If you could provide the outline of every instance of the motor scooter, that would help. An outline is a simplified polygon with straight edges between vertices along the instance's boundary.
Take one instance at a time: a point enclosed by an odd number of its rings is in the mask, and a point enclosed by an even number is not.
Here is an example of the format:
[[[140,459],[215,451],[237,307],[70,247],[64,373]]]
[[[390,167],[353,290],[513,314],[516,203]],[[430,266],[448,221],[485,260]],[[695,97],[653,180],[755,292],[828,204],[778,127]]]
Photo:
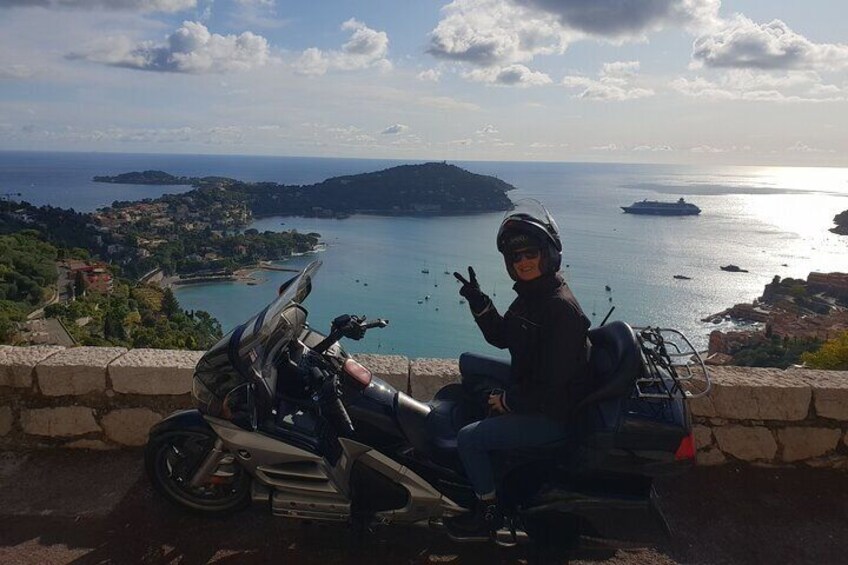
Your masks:
[[[457,454],[456,434],[463,426],[483,416],[475,399],[483,382],[494,386],[508,378],[508,362],[467,352],[458,360],[463,382],[445,385],[430,402],[419,401],[381,380],[344,350],[339,340],[362,338],[366,332],[389,325],[386,320],[347,315],[336,317],[326,335],[308,326],[305,302],[321,263],[316,260],[282,286],[276,300],[227,334],[198,361],[191,388],[195,407],[173,413],[151,429],[145,452],[146,472],[155,489],[171,502],[205,514],[229,514],[252,504],[280,517],[347,523],[364,528],[398,523],[440,527],[445,519],[468,511],[475,498]],[[655,478],[683,473],[695,463],[695,448],[687,399],[709,391],[709,375],[698,352],[681,333],[668,329],[634,328],[617,320],[589,331],[594,389],[578,406],[575,433],[565,442],[505,454],[495,462],[499,497],[506,520],[496,539],[505,544],[577,533],[581,526],[598,530],[608,516],[636,509],[661,519],[652,485]]]

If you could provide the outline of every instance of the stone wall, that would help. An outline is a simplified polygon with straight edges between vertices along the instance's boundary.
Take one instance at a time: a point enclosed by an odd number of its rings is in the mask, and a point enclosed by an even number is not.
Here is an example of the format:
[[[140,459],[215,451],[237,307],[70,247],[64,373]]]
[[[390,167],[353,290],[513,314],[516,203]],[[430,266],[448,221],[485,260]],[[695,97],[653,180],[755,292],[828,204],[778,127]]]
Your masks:
[[[18,347],[0,346],[0,448],[23,449],[49,447],[104,449],[144,445],[149,427],[174,410],[190,406],[191,373],[202,352],[94,347],[64,349],[56,346]],[[805,465],[848,469],[848,372],[711,367],[713,386],[710,396],[691,402],[699,464],[710,465],[739,460],[760,465]],[[401,356],[357,355],[358,359],[379,377],[420,400],[429,400],[440,387],[459,379],[458,361],[450,359],[411,359]]]

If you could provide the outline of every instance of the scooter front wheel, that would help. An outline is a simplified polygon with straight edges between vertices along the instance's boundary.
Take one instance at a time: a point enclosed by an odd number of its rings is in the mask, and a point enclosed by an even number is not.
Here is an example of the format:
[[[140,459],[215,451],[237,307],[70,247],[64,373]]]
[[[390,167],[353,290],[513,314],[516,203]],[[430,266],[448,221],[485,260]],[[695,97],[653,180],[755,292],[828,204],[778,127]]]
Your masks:
[[[155,489],[170,501],[188,509],[206,514],[220,514],[232,512],[248,505],[250,501],[250,477],[242,467],[230,457],[229,461],[224,460],[206,482],[197,486],[190,485],[192,477],[213,447],[216,439],[213,433],[207,430],[186,429],[169,431],[150,438],[145,450],[145,465],[147,474]]]

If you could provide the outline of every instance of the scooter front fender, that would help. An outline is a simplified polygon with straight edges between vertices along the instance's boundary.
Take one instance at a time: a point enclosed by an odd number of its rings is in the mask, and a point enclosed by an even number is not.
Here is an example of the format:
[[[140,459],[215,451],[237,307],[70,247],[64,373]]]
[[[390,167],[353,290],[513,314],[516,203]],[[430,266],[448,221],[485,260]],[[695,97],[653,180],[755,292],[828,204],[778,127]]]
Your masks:
[[[174,412],[150,428],[149,435],[150,438],[160,434],[172,431],[191,429],[195,429],[206,430],[212,433],[215,433],[198,409],[187,409]]]

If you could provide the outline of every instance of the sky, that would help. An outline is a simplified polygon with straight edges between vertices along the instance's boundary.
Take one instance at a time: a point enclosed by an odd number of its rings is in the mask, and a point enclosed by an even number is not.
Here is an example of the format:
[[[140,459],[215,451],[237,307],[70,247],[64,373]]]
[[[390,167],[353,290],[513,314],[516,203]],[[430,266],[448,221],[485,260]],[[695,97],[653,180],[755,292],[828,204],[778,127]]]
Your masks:
[[[457,0],[452,2],[420,0],[0,0],[0,150],[143,152],[466,160],[516,160],[818,166],[848,166],[848,9],[842,0]]]

